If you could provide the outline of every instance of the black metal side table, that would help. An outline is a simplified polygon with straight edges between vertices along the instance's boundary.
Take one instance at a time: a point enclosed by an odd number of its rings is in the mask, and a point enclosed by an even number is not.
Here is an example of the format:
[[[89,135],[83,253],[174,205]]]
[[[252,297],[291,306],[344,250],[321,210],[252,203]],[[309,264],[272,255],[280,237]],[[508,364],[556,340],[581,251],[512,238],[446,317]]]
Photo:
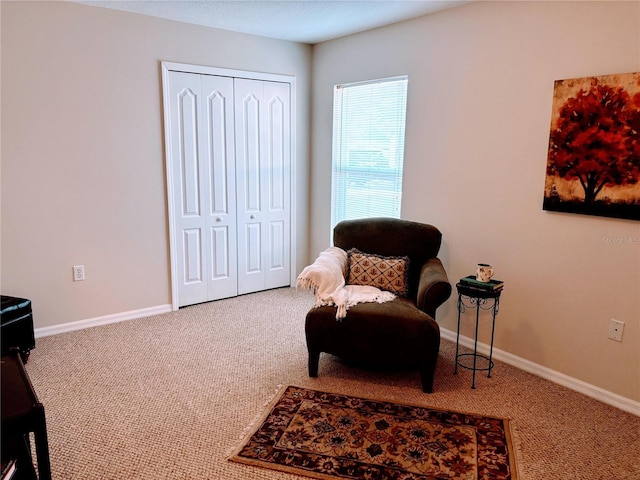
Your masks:
[[[478,288],[461,283],[457,283],[458,299],[457,305],[458,313],[455,366],[454,374],[457,374],[459,366],[473,371],[472,384],[472,389],[475,389],[475,379],[476,371],[487,371],[487,377],[491,378],[491,371],[494,365],[492,358],[495,327],[495,322],[499,307],[499,301],[502,289],[493,290]],[[474,353],[459,353],[460,321],[461,315],[468,308],[472,308],[476,310],[476,317],[474,347]],[[492,312],[492,328],[490,349],[490,353],[488,357],[477,352],[478,334],[479,316],[480,310],[487,310]],[[486,367],[478,366],[478,359],[482,359],[487,365]],[[471,365],[463,363],[462,360],[472,358],[473,364]]]

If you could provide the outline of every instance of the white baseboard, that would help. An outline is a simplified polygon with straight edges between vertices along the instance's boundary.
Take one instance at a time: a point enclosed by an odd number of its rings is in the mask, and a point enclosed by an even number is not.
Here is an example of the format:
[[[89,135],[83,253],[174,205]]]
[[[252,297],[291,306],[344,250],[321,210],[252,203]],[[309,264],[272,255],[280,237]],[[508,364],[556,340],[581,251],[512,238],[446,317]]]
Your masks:
[[[640,402],[635,401],[592,385],[509,353],[493,347],[493,358],[540,377],[578,392],[612,406],[640,417]],[[456,332],[447,329],[441,328],[441,337],[451,341],[456,342]],[[474,343],[473,339],[460,335],[460,345],[473,349]],[[488,356],[490,351],[490,346],[482,342],[478,342],[478,352]]]
[[[34,333],[36,338],[44,337],[93,327],[151,316],[166,313],[172,311],[171,305],[160,305],[157,306],[98,317],[82,320],[47,327],[35,328]]]

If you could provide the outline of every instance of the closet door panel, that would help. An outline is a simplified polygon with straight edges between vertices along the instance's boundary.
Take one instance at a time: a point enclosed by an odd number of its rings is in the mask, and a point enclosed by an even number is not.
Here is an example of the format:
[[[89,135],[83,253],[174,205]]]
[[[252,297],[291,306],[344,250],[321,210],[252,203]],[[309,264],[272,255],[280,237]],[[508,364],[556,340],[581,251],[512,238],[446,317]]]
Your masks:
[[[243,294],[265,289],[264,235],[263,202],[263,176],[265,168],[262,149],[264,142],[263,82],[254,80],[235,79],[235,95],[236,167],[238,238],[238,293]]]
[[[212,263],[213,267],[212,272],[212,279],[216,279],[229,277],[232,273],[230,270],[229,259],[229,254],[230,247],[228,244],[228,239],[230,235],[229,229],[226,227],[211,228],[211,235],[213,239],[211,245],[215,248],[212,248],[212,255],[213,259]]]
[[[201,75],[203,106],[203,124],[205,129],[201,144],[203,148],[204,168],[207,174],[208,194],[206,204],[206,216],[209,266],[207,264],[208,284],[208,292],[206,300],[214,300],[237,295],[237,255],[235,167],[234,102],[233,78]]]
[[[176,242],[174,263],[178,280],[178,304],[182,306],[200,301],[207,296],[207,279],[203,274],[207,260],[205,244],[205,219],[202,202],[205,188],[200,162],[200,150],[198,142],[200,123],[200,77],[178,72],[171,72],[169,90],[169,133],[171,140],[171,158],[174,222],[174,237]]]
[[[184,275],[183,282],[187,285],[203,282],[202,267],[203,263],[202,256],[202,228],[194,228],[192,229],[183,229],[183,256],[185,260],[183,271]]]
[[[198,127],[197,112],[198,94],[189,88],[185,88],[179,93],[177,99],[179,107],[178,111],[179,115],[177,124],[179,139],[179,173],[181,180],[182,201],[181,208],[183,218],[194,217],[201,218],[200,204],[201,194],[201,184],[198,149]]]
[[[286,236],[286,227],[285,222],[275,221],[271,221],[269,224],[270,229],[269,234],[269,244],[271,248],[269,256],[269,270],[271,274],[283,268],[287,265],[286,253],[286,244],[285,240]]]
[[[247,247],[245,252],[246,260],[245,262],[246,268],[244,273],[249,275],[254,274],[259,274],[262,270],[262,260],[261,249],[255,246],[259,246],[262,235],[260,223],[256,222],[257,223],[247,223],[245,226],[245,235],[247,239],[246,244]]]
[[[290,119],[290,97],[289,84],[270,82],[264,82],[264,96],[266,125],[265,129],[266,135],[264,152],[266,165],[265,172],[265,202],[267,206],[265,214],[269,227],[269,234],[266,245],[267,270],[265,288],[273,288],[290,285],[290,220],[291,162],[290,139],[291,132]]]
[[[261,211],[261,158],[260,147],[261,143],[260,136],[261,132],[260,121],[260,99],[256,96],[256,92],[251,92],[239,101],[240,118],[238,119],[241,128],[238,132],[241,142],[241,149],[237,158],[237,163],[239,170],[239,179],[242,183],[242,190],[243,194],[239,201],[245,213],[256,213]],[[245,86],[257,87],[251,83]]]

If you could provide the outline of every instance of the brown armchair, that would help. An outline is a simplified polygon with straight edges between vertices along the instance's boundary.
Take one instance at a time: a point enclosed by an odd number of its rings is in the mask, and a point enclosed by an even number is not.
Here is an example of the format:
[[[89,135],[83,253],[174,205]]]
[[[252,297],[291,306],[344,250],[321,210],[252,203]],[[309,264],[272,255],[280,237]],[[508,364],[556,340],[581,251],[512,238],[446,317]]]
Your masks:
[[[341,221],[334,229],[334,245],[346,251],[355,248],[364,253],[386,256],[409,256],[408,295],[385,303],[361,303],[350,307],[343,321],[336,321],[336,306],[323,306],[311,308],[306,317],[305,328],[308,353],[308,375],[315,378],[318,374],[320,352],[333,354],[352,364],[377,368],[414,368],[420,371],[423,392],[431,393],[433,389],[433,380],[440,344],[440,331],[435,319],[436,309],[450,297],[452,289],[442,264],[437,256],[441,243],[441,232],[433,226],[389,217]]]

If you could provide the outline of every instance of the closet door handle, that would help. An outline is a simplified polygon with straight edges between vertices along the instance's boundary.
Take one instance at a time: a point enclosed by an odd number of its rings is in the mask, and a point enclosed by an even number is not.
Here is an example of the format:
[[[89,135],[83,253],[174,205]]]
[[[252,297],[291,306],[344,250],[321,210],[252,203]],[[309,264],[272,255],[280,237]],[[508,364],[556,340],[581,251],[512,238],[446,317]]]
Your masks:
[[[255,219],[256,218],[254,214],[252,214],[251,216],[250,214],[250,219]]]
[[[218,217],[214,220],[217,222],[221,222],[222,220],[222,218],[220,217]]]

